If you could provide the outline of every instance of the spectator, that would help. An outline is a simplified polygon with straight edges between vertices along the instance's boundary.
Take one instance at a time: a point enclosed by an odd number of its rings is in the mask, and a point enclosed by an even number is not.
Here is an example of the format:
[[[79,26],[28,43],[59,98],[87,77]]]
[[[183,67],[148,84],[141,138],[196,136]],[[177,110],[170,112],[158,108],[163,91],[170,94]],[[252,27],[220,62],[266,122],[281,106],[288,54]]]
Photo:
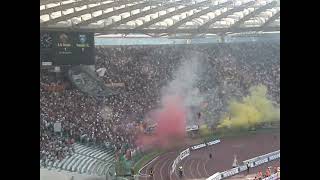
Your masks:
[[[145,115],[160,104],[161,90],[173,77],[173,73],[188,52],[193,51],[201,52],[205,57],[203,61],[204,71],[197,85],[200,93],[204,95],[207,101],[206,109],[210,109],[210,113],[199,112],[198,117],[212,122],[220,118],[226,110],[228,99],[241,97],[248,92],[250,86],[262,83],[267,86],[271,99],[280,105],[280,74],[279,43],[262,42],[249,43],[182,46],[132,46],[107,48],[103,47],[96,47],[96,69],[104,68],[106,73],[100,73],[102,80],[120,93],[104,99],[99,99],[85,95],[72,87],[66,78],[56,76],[45,69],[40,71],[40,157],[44,163],[62,159],[74,153],[73,142],[82,142],[100,146],[111,146],[120,154],[126,153],[128,149],[138,149],[135,143],[136,138],[140,133],[140,127],[147,129],[147,121]],[[62,123],[62,136],[53,133],[53,124],[58,121]]]

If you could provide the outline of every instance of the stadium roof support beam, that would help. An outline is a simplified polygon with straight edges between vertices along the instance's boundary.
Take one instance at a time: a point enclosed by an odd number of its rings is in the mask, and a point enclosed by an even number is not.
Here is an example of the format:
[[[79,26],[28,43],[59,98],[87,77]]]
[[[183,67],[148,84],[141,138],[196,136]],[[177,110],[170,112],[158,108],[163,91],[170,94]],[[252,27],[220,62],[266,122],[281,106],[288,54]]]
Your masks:
[[[244,9],[249,7],[251,5],[255,4],[255,1],[252,1],[248,2],[244,4],[234,8],[219,15],[213,18],[207,22],[200,26],[199,26],[198,30],[205,33],[208,30],[211,25],[220,20],[223,18],[227,17],[227,16],[232,14],[238,11],[240,11],[244,10]]]
[[[229,1],[218,5],[219,6],[212,6],[204,10],[198,12],[181,20],[176,22],[176,23],[171,26],[167,28],[169,32],[170,32],[174,33],[177,28],[182,25],[189,21],[191,21],[193,19],[200,17],[202,15],[206,14],[210,12],[212,12],[224,6],[232,4],[232,3],[233,2]]]
[[[154,1],[148,1],[150,2],[145,2],[130,6],[126,7],[113,11],[106,13],[103,14],[81,22],[75,25],[77,27],[81,26],[85,26],[91,23],[93,23],[106,18],[126,12],[133,11],[131,10],[140,9],[149,6],[158,4],[158,2]]]
[[[265,5],[258,8],[252,12],[240,19],[236,22],[229,27],[231,28],[237,27],[239,26],[243,23],[251,18],[267,9],[272,7],[276,5],[278,3],[274,1],[272,2],[271,2]]]
[[[49,28],[44,27],[40,29],[44,31],[46,30],[51,31],[66,31],[66,32],[70,31],[87,32],[100,33],[100,35],[105,34],[167,34],[169,33],[167,29],[143,29],[139,30],[129,29],[111,29],[105,30],[90,28],[80,28],[82,29],[76,28],[53,28],[51,27]],[[255,31],[253,32],[261,31],[265,32],[280,31],[280,27],[271,27],[269,26],[264,28],[258,27],[242,27],[230,29],[231,28],[221,28],[201,29],[178,29],[177,28],[176,33],[190,34],[197,34],[204,33],[215,34],[228,32],[233,33],[237,33]]]
[[[110,8],[117,6],[125,5],[129,3],[132,3],[142,1],[140,0],[122,0],[120,1],[116,1],[109,3],[98,6],[97,6],[90,8],[89,8],[65,15],[63,15],[57,18],[46,21],[40,24],[40,26],[45,26],[57,23],[61,21],[62,21],[76,17],[93,12],[105,9]]]
[[[280,18],[280,11],[279,11],[271,17],[263,24],[262,25],[261,27],[263,28],[267,27],[270,23],[274,22],[279,16]]]
[[[55,3],[62,2],[62,0],[40,0],[40,6],[43,5],[50,4],[51,3]]]
[[[199,7],[207,5],[211,3],[211,0],[207,0],[196,4],[192,4],[188,6],[182,8],[165,14],[147,22],[135,28],[136,29],[143,29],[149,27],[149,26],[166,19],[178,14],[195,9]]]
[[[46,9],[40,11],[40,16],[43,15],[48,14],[59,11],[69,9],[76,7],[78,7],[90,4],[98,3],[104,1],[102,0],[83,0],[81,1],[74,2],[72,3],[64,4],[60,6],[57,6]]]
[[[164,5],[141,12],[137,14],[132,15],[128,17],[115,22],[111,24],[106,26],[103,28],[101,29],[110,29],[112,28],[128,22],[139,18],[142,17],[146,16],[146,15],[155,13],[163,10],[166,9],[173,7],[175,7],[177,2],[170,3],[164,4]],[[180,0],[179,2],[181,2]]]

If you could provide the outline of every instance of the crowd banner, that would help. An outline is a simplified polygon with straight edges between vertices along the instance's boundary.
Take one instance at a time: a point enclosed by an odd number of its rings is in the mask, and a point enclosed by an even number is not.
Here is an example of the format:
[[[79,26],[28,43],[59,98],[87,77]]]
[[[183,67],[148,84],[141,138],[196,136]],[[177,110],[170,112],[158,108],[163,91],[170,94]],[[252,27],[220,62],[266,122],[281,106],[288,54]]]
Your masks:
[[[172,174],[176,168],[177,164],[186,157],[190,155],[190,149],[188,148],[184,150],[179,154],[179,155],[174,161],[172,165],[172,168],[170,173]]]
[[[265,163],[269,161],[268,158],[265,158],[258,160],[253,163],[253,167],[255,167]]]
[[[239,166],[239,172],[242,172],[247,170],[247,166],[245,165],[241,166]]]
[[[223,172],[221,174],[221,178],[224,178],[232,176],[238,173],[239,173],[239,168],[237,167]]]
[[[273,160],[278,158],[279,156],[280,158],[280,150],[279,150],[266,154],[253,158],[243,161],[245,165],[246,164],[247,164],[248,162],[250,167],[254,167],[255,166],[253,162],[255,162],[259,160],[267,158],[272,157],[271,159]],[[269,161],[271,161],[270,158]],[[273,158],[275,159],[272,159]]]
[[[260,156],[262,157],[259,158],[264,158],[272,156],[278,154],[280,154],[280,150],[276,151]]]
[[[196,150],[204,147],[214,145],[219,143],[222,141],[219,139],[205,143],[201,143],[203,144],[196,145],[190,148],[193,150]]]
[[[269,157],[276,154],[280,153],[280,150],[278,150],[276,151],[262,155],[248,160],[247,160],[243,162],[250,161],[254,161],[259,158]]]
[[[170,173],[172,174],[176,168],[176,167],[179,162],[180,156],[178,156],[174,161],[172,165],[172,168]]]
[[[281,177],[278,177],[278,174],[276,173],[274,174],[273,174],[270,176],[263,179],[264,180],[276,180]]]
[[[190,150],[188,147],[187,149],[181,152],[179,156],[180,158],[180,160],[182,160],[186,157],[190,155]]]
[[[278,153],[269,157],[269,161],[271,161],[275,159],[280,158],[280,153]]]
[[[206,143],[207,145],[208,146],[220,143],[221,141],[222,140],[219,139]]]
[[[242,162],[245,164],[249,163],[250,168],[251,167],[255,167],[267,162],[280,158],[280,150],[279,150],[263,155],[262,155]],[[219,174],[221,175],[219,180],[224,178],[229,177],[244,171],[247,170],[246,164],[232,169],[225,171]],[[276,173],[276,174],[271,176],[264,179],[262,180],[274,180],[280,178],[280,173]],[[217,175],[215,174],[206,179],[207,180],[216,180]]]
[[[208,178],[207,180],[221,180],[221,174],[222,173],[218,172]]]
[[[201,143],[203,144],[196,145],[190,148],[193,150],[196,150],[207,146],[206,145],[205,143]]]

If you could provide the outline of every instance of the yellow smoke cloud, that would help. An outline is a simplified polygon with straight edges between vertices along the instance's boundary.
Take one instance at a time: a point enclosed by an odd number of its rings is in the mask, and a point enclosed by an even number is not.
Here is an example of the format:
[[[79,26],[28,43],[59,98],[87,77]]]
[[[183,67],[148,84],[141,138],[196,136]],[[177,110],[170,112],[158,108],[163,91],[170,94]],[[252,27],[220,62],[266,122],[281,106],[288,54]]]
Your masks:
[[[250,94],[242,99],[241,101],[231,100],[229,103],[229,113],[221,119],[220,123],[217,128],[243,128],[247,129],[253,127],[262,123],[280,120],[280,109],[274,105],[272,101],[267,98],[267,88],[262,85],[257,85],[259,86],[254,86],[250,88]]]
[[[200,135],[202,136],[206,136],[210,134],[210,130],[208,126],[206,125],[208,124],[202,124],[204,125],[200,125],[199,130]]]

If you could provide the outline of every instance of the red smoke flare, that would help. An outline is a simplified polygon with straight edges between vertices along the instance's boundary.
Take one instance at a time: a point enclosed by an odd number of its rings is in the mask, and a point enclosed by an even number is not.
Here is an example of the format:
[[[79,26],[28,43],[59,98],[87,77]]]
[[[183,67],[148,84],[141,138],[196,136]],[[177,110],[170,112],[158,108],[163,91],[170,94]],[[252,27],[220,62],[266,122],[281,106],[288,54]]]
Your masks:
[[[186,129],[186,109],[183,105],[183,99],[180,97],[172,96],[168,96],[163,99],[163,107],[154,113],[151,118],[157,122],[157,125],[153,136],[146,136],[146,135],[138,137],[137,145],[160,145],[161,147],[165,147],[184,138],[186,134],[185,127]]]

